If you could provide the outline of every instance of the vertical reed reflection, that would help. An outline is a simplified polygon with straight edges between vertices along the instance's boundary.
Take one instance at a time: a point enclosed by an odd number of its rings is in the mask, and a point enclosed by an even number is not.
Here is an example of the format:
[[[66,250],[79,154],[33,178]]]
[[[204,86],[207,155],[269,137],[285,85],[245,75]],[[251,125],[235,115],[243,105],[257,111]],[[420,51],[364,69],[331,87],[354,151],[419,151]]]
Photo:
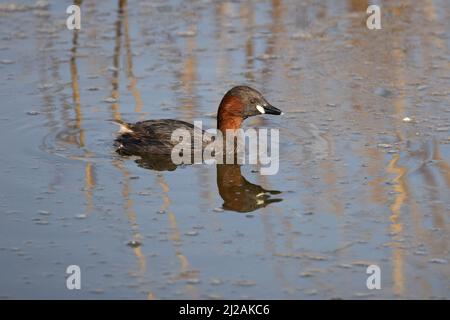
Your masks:
[[[119,95],[119,81],[120,59],[121,46],[122,28],[122,21],[124,18],[124,13],[126,10],[127,0],[118,0],[117,20],[115,24],[116,30],[116,34],[113,61],[113,76],[111,81],[112,89],[111,97],[116,100],[113,104],[111,110],[112,110],[114,119],[121,120],[120,105],[118,101]],[[128,171],[123,166],[123,162],[114,158],[111,163],[121,172],[123,177],[122,186],[122,195],[124,203],[124,209],[132,228],[133,240],[141,244],[142,244],[143,238],[139,231],[139,226],[137,221],[137,217],[130,194],[130,179]],[[133,247],[133,252],[137,260],[141,278],[145,276],[147,269],[147,263],[145,255],[142,252],[141,245]],[[154,293],[148,288],[147,299],[155,299],[156,297]]]
[[[131,42],[129,32],[129,19],[128,8],[125,1],[123,8],[124,30],[125,43],[127,60],[126,69],[128,78],[130,82],[128,88],[132,93],[135,100],[135,112],[138,113],[142,111],[142,106],[143,104],[140,92],[137,86],[137,80],[134,74],[133,69],[133,53],[131,49]]]
[[[80,148],[84,148],[84,157],[87,159],[93,154],[85,148],[86,144],[85,139],[85,131],[82,125],[83,121],[83,115],[80,94],[79,78],[77,60],[78,41],[79,33],[79,29],[73,29],[73,33],[70,63],[71,84],[72,90],[72,97],[75,113],[75,127],[79,135],[77,140]],[[95,169],[94,164],[90,161],[86,161],[84,173],[85,173],[85,181],[84,192],[87,204],[86,209],[86,214],[91,213],[94,207],[93,200],[93,192],[95,188]],[[78,0],[73,3],[81,7],[82,3],[82,0]]]
[[[400,220],[401,216],[401,210],[404,203],[408,196],[408,186],[406,182],[405,175],[407,172],[407,168],[403,166],[399,166],[398,163],[400,156],[398,155],[394,155],[387,168],[387,173],[392,173],[396,175],[393,180],[394,190],[396,193],[393,204],[390,206],[391,214],[390,218],[391,224],[391,233],[395,241],[401,239],[403,231],[403,225]],[[392,261],[393,265],[393,269],[392,274],[394,282],[394,293],[398,295],[403,295],[405,287],[403,255],[403,250],[398,242],[394,242],[392,245],[393,259]]]
[[[401,221],[402,206],[409,197],[409,190],[408,181],[405,175],[408,171],[407,167],[397,164],[400,160],[400,155],[394,154],[386,170],[389,173],[394,173],[396,176],[393,181],[393,186],[396,193],[393,204],[390,206],[391,214],[390,218],[391,224],[391,233],[395,241],[392,246],[392,261],[393,269],[392,273],[394,284],[394,292],[396,295],[403,296],[405,288],[404,252],[398,241],[403,237],[403,224]],[[406,116],[405,111],[406,98],[404,93],[405,85],[405,75],[406,71],[404,67],[406,56],[403,50],[396,48],[391,48],[390,54],[392,58],[394,82],[395,86],[399,91],[398,96],[393,99],[394,110],[396,117],[400,121]],[[395,124],[395,133],[399,141],[405,141],[405,133]],[[393,43],[405,43],[406,40],[397,34],[392,34]],[[399,8],[398,14],[402,15],[406,14]]]
[[[85,147],[85,134],[84,130],[81,125],[83,118],[81,107],[80,96],[79,82],[78,69],[76,61],[77,50],[78,46],[78,36],[79,30],[75,29],[73,31],[72,46],[71,50],[70,67],[71,80],[72,92],[72,99],[74,104],[75,116],[75,125],[79,132],[79,136],[78,141],[80,147]],[[81,6],[81,0],[80,3]]]
[[[255,18],[254,15],[254,3],[250,1],[246,1],[241,4],[241,10],[240,15],[243,21],[242,21],[247,39],[245,43],[245,49],[246,69],[245,76],[248,82],[252,82],[255,80],[254,69],[255,52],[254,43]]]
[[[230,51],[227,50],[226,45],[233,43],[233,39],[228,31],[229,25],[227,22],[227,16],[230,12],[233,4],[229,2],[220,1],[215,3],[214,17],[215,25],[215,36],[216,40],[215,45],[220,48],[219,52],[217,56],[217,63],[215,63],[217,72],[217,77],[219,81],[224,81],[228,80],[227,74],[230,70]]]
[[[119,77],[120,59],[121,47],[122,31],[123,15],[127,0],[119,0],[118,2],[117,19],[115,25],[115,44],[114,49],[113,60],[112,81],[111,79],[112,89],[111,98],[114,98],[111,108],[113,112],[113,118],[116,120],[121,120],[120,107],[118,101],[120,96],[119,87]]]
[[[186,47],[181,50],[180,51],[184,60],[183,60],[180,72],[178,73],[180,79],[182,92],[188,97],[180,100],[182,105],[181,109],[183,118],[187,119],[187,120],[192,123],[198,103],[196,98],[197,94],[197,55],[196,51],[197,47],[197,32],[196,34],[197,13],[193,11],[190,11],[185,14],[189,17],[190,25],[188,29],[196,33],[194,36],[186,37],[185,42]]]
[[[51,81],[55,83],[61,81],[60,70],[60,61],[54,54],[55,42],[60,39],[53,37],[38,37],[37,39],[35,51],[37,55],[36,57],[39,62],[38,79],[40,84],[45,84]],[[55,133],[58,127],[60,121],[57,114],[55,112],[56,108],[55,97],[51,88],[44,85],[41,90],[42,106],[46,120],[44,121],[43,126],[48,130],[49,136]],[[49,191],[54,192],[57,186],[61,183],[64,173],[60,167],[55,166],[55,173],[53,179],[49,182],[48,189]],[[51,13],[48,7],[43,9],[46,15],[36,16],[37,24],[37,28],[43,28],[48,22],[48,17]],[[51,74],[48,74],[49,69],[47,65],[51,64]],[[64,98],[60,99],[64,101]],[[66,108],[60,108],[63,110]]]
[[[177,276],[176,275],[175,280],[182,279],[188,279],[194,276],[198,276],[198,270],[193,270],[190,265],[189,261],[182,251],[182,241],[175,214],[170,210],[171,199],[168,194],[170,190],[169,186],[165,180],[162,175],[158,175],[158,182],[161,187],[163,193],[162,198],[163,202],[160,209],[167,213],[168,218],[171,230],[171,234],[170,239],[175,249],[175,253],[180,265],[180,269]],[[196,287],[192,284],[186,284],[186,290],[190,297],[191,298],[198,298],[198,293]]]

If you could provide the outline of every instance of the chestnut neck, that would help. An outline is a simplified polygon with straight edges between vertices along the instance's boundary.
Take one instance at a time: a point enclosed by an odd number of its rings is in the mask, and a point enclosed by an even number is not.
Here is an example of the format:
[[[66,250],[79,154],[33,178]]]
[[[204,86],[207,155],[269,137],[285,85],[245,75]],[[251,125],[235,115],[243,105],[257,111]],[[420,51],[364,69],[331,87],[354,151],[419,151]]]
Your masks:
[[[240,98],[235,96],[225,96],[222,100],[219,107],[217,117],[217,127],[225,136],[226,130],[235,130],[240,129],[243,121],[242,112],[244,107],[242,102]]]

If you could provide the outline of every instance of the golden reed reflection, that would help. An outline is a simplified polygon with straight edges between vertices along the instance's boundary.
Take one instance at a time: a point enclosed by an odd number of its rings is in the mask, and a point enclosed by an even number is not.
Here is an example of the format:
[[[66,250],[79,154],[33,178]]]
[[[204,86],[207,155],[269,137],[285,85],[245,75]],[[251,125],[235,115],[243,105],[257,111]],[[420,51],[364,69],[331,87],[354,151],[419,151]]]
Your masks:
[[[70,63],[71,83],[72,91],[72,97],[74,105],[75,113],[75,123],[76,127],[79,131],[79,136],[78,140],[80,148],[85,146],[85,134],[84,130],[81,125],[83,118],[81,108],[80,96],[80,92],[78,78],[78,71],[77,67],[76,58],[78,43],[78,30],[74,30],[73,35],[71,54]]]
[[[133,54],[131,48],[131,44],[129,31],[128,8],[125,3],[123,7],[124,29],[125,44],[127,60],[126,69],[128,78],[130,82],[128,88],[132,93],[135,100],[135,112],[138,113],[142,111],[143,104],[140,92],[137,87],[137,80],[134,74],[133,69]]]
[[[197,47],[196,32],[194,36],[186,38],[186,48],[182,49],[184,60],[179,75],[181,84],[181,88],[188,98],[186,99],[182,99],[182,112],[183,118],[187,119],[191,123],[195,114],[195,109],[198,104],[196,97],[197,65],[197,58],[196,49]],[[191,20],[189,30],[195,31],[196,20],[197,12],[187,12],[186,15]]]
[[[54,56],[53,50],[46,51],[42,51],[41,48],[53,49],[55,41],[58,41],[58,37],[53,36],[51,37],[38,37],[37,39],[35,51],[37,55],[37,60],[42,61],[39,65],[39,83],[48,83],[49,81],[48,77],[50,76],[53,82],[61,82],[60,71],[60,59]],[[54,101],[55,96],[50,88],[43,87],[41,96],[42,98],[42,106],[46,120],[42,125],[47,128],[50,134],[55,132],[59,123],[57,115],[55,114]],[[48,189],[50,191],[55,191],[55,187],[61,183],[62,171],[59,167],[55,167],[55,174],[53,179],[49,182]],[[50,16],[49,7],[42,8],[48,15],[37,16],[36,18],[38,29],[49,23],[47,16]],[[64,111],[70,107],[66,106],[60,109],[62,115],[61,118],[65,120],[67,117]],[[48,64],[51,64],[51,68],[48,68]],[[60,100],[65,101],[65,97]],[[50,74],[47,73],[51,70]]]
[[[247,39],[245,45],[246,69],[245,76],[247,80],[251,82],[255,80],[254,71],[255,50],[254,45],[254,32],[255,28],[254,7],[254,2],[246,1],[241,4],[240,12],[240,16],[242,19],[242,25],[245,27]]]
[[[408,197],[408,187],[405,176],[408,171],[406,167],[397,165],[401,156],[398,154],[394,154],[386,169],[387,172],[396,175],[393,181],[393,183],[395,194],[394,202],[390,206],[391,215],[390,218],[391,224],[390,229],[394,240],[402,238],[403,224],[401,221],[401,210],[403,205]],[[393,257],[392,261],[393,265],[393,269],[392,273],[394,282],[394,293],[398,295],[402,295],[404,291],[404,263],[403,250],[399,248],[399,244],[394,242],[392,245]]]
[[[406,179],[404,177],[407,172],[407,168],[403,166],[399,166],[398,163],[401,155],[396,154],[392,158],[386,170],[387,172],[397,174],[393,181],[394,183],[394,190],[396,193],[393,204],[390,206],[391,214],[390,218],[391,224],[391,232],[395,240],[400,238],[403,231],[403,224],[401,221],[401,209],[408,196]],[[393,245],[393,269],[394,291],[397,295],[402,295],[404,291],[404,271],[403,267],[404,263],[403,250],[399,248],[399,244],[395,243]]]
[[[94,168],[93,163],[89,162],[87,162],[85,166],[85,183],[84,192],[86,200],[87,205],[86,214],[90,214],[92,211],[94,207],[93,198],[93,192],[95,188],[96,183],[95,182]]]
[[[396,235],[400,234],[403,230],[403,224],[399,221],[401,212],[401,208],[405,201],[408,196],[408,186],[406,182],[405,176],[408,171],[406,167],[397,165],[400,159],[400,154],[395,154],[392,158],[387,167],[386,171],[391,174],[395,174],[395,177],[392,182],[393,182],[394,190],[396,195],[393,204],[389,207],[392,213],[390,217],[391,225],[391,232]]]
[[[119,76],[120,58],[121,46],[122,30],[122,26],[124,7],[126,6],[127,0],[119,0],[117,13],[118,17],[115,24],[115,42],[113,58],[112,81],[111,79],[112,89],[111,98],[114,99],[112,105],[111,103],[111,108],[113,112],[113,118],[116,120],[121,120],[118,101],[120,96],[119,87]]]
[[[224,45],[227,44],[231,44],[233,40],[228,31],[229,28],[227,24],[227,16],[231,12],[232,3],[223,1],[219,1],[214,3],[215,7],[214,13],[215,31],[216,46],[221,48],[217,56],[216,69],[218,79],[222,81],[227,79],[225,72],[232,69],[229,66],[229,52]]]
[[[138,224],[137,220],[136,211],[134,210],[133,201],[130,196],[130,192],[131,193],[129,172],[125,169],[122,162],[118,160],[114,160],[114,164],[117,169],[121,172],[123,176],[122,191],[121,193],[124,200],[123,207],[124,205],[124,210],[131,225],[132,230],[133,234],[133,240],[142,243],[143,237],[138,230]],[[138,260],[139,270],[141,274],[145,274],[146,270],[146,259],[141,250],[141,245],[133,248],[134,253]]]
[[[118,15],[116,23],[116,34],[113,61],[113,76],[111,81],[112,89],[111,97],[116,99],[111,108],[115,120],[121,120],[120,106],[118,102],[119,94],[119,77],[120,59],[122,28],[122,21],[124,18],[124,12],[126,9],[127,0],[119,0],[118,5]],[[128,171],[123,166],[123,162],[113,158],[112,164],[122,173],[123,178],[122,187],[122,195],[124,202],[124,208],[131,226],[133,234],[133,240],[142,243],[143,238],[139,231],[136,213],[133,207],[133,202],[130,196],[130,179]],[[146,274],[147,266],[146,256],[142,252],[141,245],[133,248],[133,252],[138,262],[139,270],[142,278]],[[147,297],[149,299],[154,299],[156,298],[154,294],[151,290],[148,290]]]
[[[390,206],[391,214],[390,218],[391,224],[391,230],[394,240],[400,239],[403,235],[403,224],[401,221],[401,213],[402,207],[409,196],[409,190],[408,181],[406,175],[408,171],[407,167],[398,165],[400,158],[400,154],[394,154],[385,171],[396,175],[393,181],[395,194],[394,203]],[[397,121],[401,121],[405,116],[405,110],[406,98],[404,93],[405,85],[405,69],[404,64],[406,59],[406,55],[404,51],[397,48],[393,48],[389,51],[392,58],[394,79],[393,80],[394,84],[399,91],[399,95],[393,99],[394,109]],[[404,263],[404,255],[403,250],[396,241],[392,248],[393,257],[392,261],[393,269],[392,273],[394,284],[394,293],[401,296],[404,294],[405,286]],[[398,125],[395,125],[395,131],[398,141],[405,141],[405,135]],[[393,43],[398,44],[406,40],[397,33],[391,33]],[[403,16],[408,13],[405,12],[403,7],[395,7],[395,14],[399,16]]]
[[[71,84],[72,90],[72,96],[75,112],[75,127],[80,136],[77,139],[79,147],[85,147],[85,131],[82,126],[83,116],[81,104],[79,80],[77,61],[77,54],[79,30],[75,29],[73,33],[70,63]],[[88,160],[85,165],[85,183],[84,192],[86,200],[86,215],[92,212],[94,206],[93,201],[93,191],[95,188],[94,164]],[[89,158],[93,154],[85,149],[84,157]],[[79,0],[74,2],[77,6],[82,6],[82,0]]]
[[[176,256],[179,261],[180,265],[180,269],[177,275],[174,280],[184,279],[188,279],[198,275],[198,271],[191,268],[189,261],[183,253],[181,249],[181,238],[175,214],[170,210],[170,206],[171,202],[170,198],[168,194],[170,190],[169,186],[165,180],[162,175],[158,175],[158,182],[163,192],[162,196],[163,202],[160,209],[167,213],[168,218],[171,230],[170,240],[171,240],[174,246]],[[198,292],[196,287],[191,284],[187,284],[186,289],[191,298],[194,298],[198,297]]]

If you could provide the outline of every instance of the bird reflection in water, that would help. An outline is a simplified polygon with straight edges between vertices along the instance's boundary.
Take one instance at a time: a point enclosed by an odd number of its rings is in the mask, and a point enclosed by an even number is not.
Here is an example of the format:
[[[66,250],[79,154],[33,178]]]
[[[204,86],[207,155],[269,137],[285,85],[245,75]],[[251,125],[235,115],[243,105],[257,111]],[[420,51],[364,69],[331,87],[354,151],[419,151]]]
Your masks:
[[[282,198],[271,198],[271,195],[279,194],[282,192],[275,190],[266,190],[260,186],[247,181],[241,172],[241,165],[235,164],[217,164],[217,184],[219,193],[224,201],[223,206],[224,209],[240,212],[250,212],[267,206],[272,203],[282,201]]]
[[[272,198],[273,195],[281,194],[281,192],[276,190],[267,190],[260,186],[247,181],[241,172],[241,165],[237,164],[217,164],[217,185],[219,193],[224,202],[222,206],[224,210],[228,210],[245,213],[251,212],[269,205],[269,204],[282,201],[282,198]],[[178,167],[172,161],[169,155],[152,155],[150,158],[143,157],[135,160],[138,166],[147,169],[159,171],[173,171]]]

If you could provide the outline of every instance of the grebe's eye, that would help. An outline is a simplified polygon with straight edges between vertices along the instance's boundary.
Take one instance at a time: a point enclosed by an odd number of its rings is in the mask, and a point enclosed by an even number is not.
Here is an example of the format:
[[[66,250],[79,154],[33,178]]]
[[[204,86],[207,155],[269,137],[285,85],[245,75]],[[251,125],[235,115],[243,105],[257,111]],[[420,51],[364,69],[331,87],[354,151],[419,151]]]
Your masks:
[[[253,98],[250,100],[251,105],[252,104],[256,104],[257,103],[257,99]]]

